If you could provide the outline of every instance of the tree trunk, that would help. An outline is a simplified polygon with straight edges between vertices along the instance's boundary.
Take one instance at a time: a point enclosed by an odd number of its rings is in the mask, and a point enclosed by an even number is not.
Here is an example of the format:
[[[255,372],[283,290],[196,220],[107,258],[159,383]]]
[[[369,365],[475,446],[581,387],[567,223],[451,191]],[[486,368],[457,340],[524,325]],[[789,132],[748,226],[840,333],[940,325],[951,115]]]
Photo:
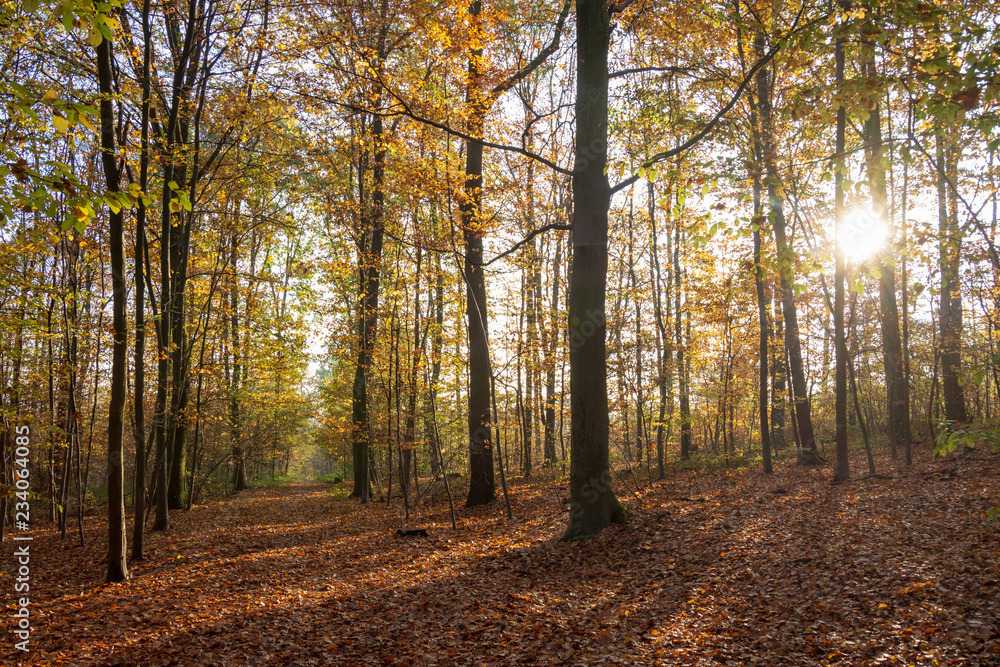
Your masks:
[[[883,149],[880,105],[877,98],[864,127],[866,167],[875,219],[886,228],[886,247],[878,255],[880,305],[884,370],[887,396],[887,430],[892,458],[896,460],[899,449],[906,449],[910,440],[909,394],[903,370],[903,355],[896,295],[895,263],[897,257],[906,250],[896,245],[894,221],[888,214],[888,202],[885,171],[882,165]],[[863,67],[867,78],[877,77],[873,47],[869,45],[866,49],[867,57]]]
[[[238,271],[238,242],[235,233],[231,240],[230,260],[231,264],[231,278],[229,300],[229,326],[231,338],[232,361],[232,375],[229,390],[229,425],[234,468],[232,482],[234,492],[239,492],[247,488],[245,455],[243,447],[242,421],[240,395],[244,370],[241,357],[242,351],[239,329],[238,300],[239,296]]]
[[[757,74],[757,92],[760,98],[759,105],[762,151],[769,205],[769,216],[775,236],[782,307],[785,327],[785,346],[787,350],[793,393],[795,397],[794,413],[799,438],[798,463],[805,465],[819,464],[820,460],[815,441],[802,356],[796,307],[792,290],[794,254],[786,236],[786,226],[783,208],[783,197],[775,152],[772,118],[772,84],[767,67],[761,67]]]
[[[958,150],[944,135],[944,130],[939,130],[936,135],[936,146],[938,175],[937,180],[939,215],[941,288],[939,310],[942,388],[945,407],[945,417],[950,427],[968,420],[963,387],[961,383],[962,363],[961,348],[962,304],[960,270],[962,238],[957,222],[957,205],[949,195],[947,180],[951,180],[951,187],[957,187],[954,177],[957,173]]]
[[[488,312],[483,260],[483,222],[481,218],[483,146],[478,139],[483,133],[487,103],[481,82],[483,63],[483,31],[480,15],[482,8],[481,0],[473,0],[469,7],[471,42],[469,57],[466,103],[469,110],[467,134],[474,139],[467,142],[464,193],[460,208],[461,220],[465,243],[464,274],[467,292],[467,316],[469,363],[468,419],[470,486],[466,506],[470,507],[490,503],[497,497],[494,476],[493,439],[491,434],[490,379],[491,374],[488,343]]]
[[[563,541],[591,538],[612,523],[626,521],[626,512],[612,489],[609,450],[609,423],[607,390],[605,297],[608,262],[608,217],[610,190],[606,175],[608,127],[608,58],[611,25],[606,0],[578,0],[576,5],[577,27],[576,157],[573,176],[573,252],[571,282],[568,298],[570,338],[571,451],[570,514]]]
[[[762,263],[762,233],[767,219],[762,210],[762,180],[763,148],[760,123],[761,91],[757,91],[751,102],[750,123],[753,134],[753,167],[752,171],[754,211],[753,238],[754,247],[753,264],[755,291],[757,301],[759,325],[758,348],[758,400],[760,435],[763,471],[768,474],[773,473],[771,433],[768,411],[769,353],[770,322],[768,312],[769,301],[765,292],[765,269]],[[754,36],[754,49],[759,58],[764,49],[764,35],[759,29]]]
[[[835,345],[835,419],[836,465],[834,481],[846,481],[850,478],[847,430],[847,350],[844,326],[845,283],[845,252],[840,234],[844,223],[845,206],[844,177],[844,162],[846,123],[846,106],[842,104],[837,108],[835,178],[835,287],[834,317]],[[843,85],[845,60],[844,53],[844,37],[838,36],[836,40],[836,78],[838,89]],[[883,311],[883,332],[885,332],[885,315]],[[888,382],[888,364],[886,368]]]
[[[135,447],[133,540],[131,560],[144,560],[144,536],[146,505],[146,460],[147,456],[146,443],[144,400],[145,394],[145,305],[144,262],[148,248],[145,235],[146,205],[141,197],[136,208],[135,261],[134,279],[135,289],[135,324],[134,433]],[[146,193],[148,186],[150,101],[151,31],[149,20],[150,0],[143,0],[142,13],[143,52],[139,188]]]
[[[108,424],[108,524],[109,528],[107,582],[119,582],[128,578],[124,498],[123,448],[124,412],[126,397],[126,382],[127,328],[123,222],[122,210],[111,211],[109,237],[113,294],[113,352]],[[109,40],[103,39],[96,48],[99,84],[102,97],[100,104],[102,163],[108,192],[115,193],[120,191],[120,180],[116,158],[114,130],[115,126],[112,99],[113,82],[111,44]]]
[[[669,345],[667,341],[668,336],[665,324],[662,300],[662,281],[658,247],[658,237],[656,224],[654,186],[652,182],[647,181],[647,202],[651,231],[651,249],[650,254],[652,270],[654,314],[657,331],[657,385],[659,396],[658,416],[656,426],[657,479],[665,479],[664,459],[665,455],[665,428],[667,385],[667,368],[670,362],[668,355]]]
[[[562,261],[561,248],[561,235],[557,235],[555,242],[555,253],[553,261],[550,315],[544,329],[543,346],[545,353],[544,363],[546,370],[546,387],[544,437],[544,450],[545,460],[550,463],[554,463],[557,459],[555,442],[556,410],[555,356],[558,333],[557,323],[558,319],[560,267]]]
[[[680,460],[688,460],[692,452],[690,405],[689,388],[686,378],[686,349],[683,336],[683,317],[681,302],[683,287],[682,280],[683,276],[680,267],[680,255],[682,243],[681,220],[679,214],[675,221],[673,257],[674,287],[674,326],[679,406],[680,432]]]

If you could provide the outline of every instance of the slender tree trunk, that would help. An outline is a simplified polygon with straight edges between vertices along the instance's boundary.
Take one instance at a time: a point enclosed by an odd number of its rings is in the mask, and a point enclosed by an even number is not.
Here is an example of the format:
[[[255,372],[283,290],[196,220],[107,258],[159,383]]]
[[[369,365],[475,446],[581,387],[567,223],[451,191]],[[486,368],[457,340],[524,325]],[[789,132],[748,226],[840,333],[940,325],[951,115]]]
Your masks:
[[[818,464],[820,460],[815,441],[801,349],[796,307],[792,288],[794,252],[787,239],[780,178],[775,152],[772,118],[772,84],[768,67],[761,67],[757,74],[757,92],[760,97],[759,108],[763,162],[766,171],[765,182],[767,188],[770,212],[769,216],[774,232],[778,261],[782,307],[785,325],[785,345],[787,349],[793,391],[795,398],[794,413],[799,440],[798,463],[806,465]]]
[[[657,382],[659,395],[658,418],[656,423],[657,479],[665,479],[665,427],[667,395],[667,373],[670,362],[668,334],[664,319],[664,310],[662,300],[663,294],[661,270],[659,259],[658,240],[655,211],[654,183],[647,181],[647,203],[651,229],[651,263],[653,271],[654,313],[657,330],[657,345],[658,375]]]
[[[431,348],[431,376],[429,392],[432,407],[436,404],[437,390],[441,372],[441,357],[443,346],[444,309],[444,274],[441,267],[440,254],[436,252],[434,262],[435,269],[434,306],[435,325]],[[436,425],[431,426],[429,436],[431,447],[430,457],[432,475],[436,480],[442,472],[439,463],[443,455],[442,450],[442,444],[439,440]]]
[[[686,381],[686,354],[687,350],[684,342],[683,333],[682,293],[683,289],[680,265],[680,255],[682,244],[681,219],[679,214],[675,221],[673,257],[674,287],[674,326],[679,401],[680,437],[680,459],[687,460],[691,457],[692,448],[689,387]]]
[[[404,461],[404,480],[409,469],[415,446],[415,437],[416,401],[418,390],[419,363],[423,353],[420,331],[420,275],[422,260],[422,250],[418,245],[416,257],[416,266],[414,276],[415,285],[414,308],[414,324],[412,344],[412,353],[405,430],[403,441],[404,452],[409,452]],[[414,482],[417,480],[416,468],[414,464]],[[406,493],[406,484],[404,483],[402,487]]]
[[[645,447],[643,437],[644,420],[643,403],[642,354],[643,353],[642,340],[641,304],[635,263],[633,234],[634,230],[632,210],[630,205],[629,226],[629,265],[630,281],[632,290],[635,320],[635,364],[636,386],[636,461],[641,463]]]
[[[903,370],[905,390],[909,399],[911,374],[910,369],[909,324],[908,254],[908,217],[909,161],[903,160],[903,176],[901,218],[901,238],[900,245],[902,249],[901,264],[902,329],[901,336],[901,344],[903,355]],[[905,465],[912,466],[912,446],[913,442],[912,421],[909,417],[909,400],[907,402],[908,430],[905,445]],[[913,111],[913,103],[908,101],[907,110],[907,137],[912,133]]]
[[[951,186],[958,187],[955,178],[957,174],[958,150],[944,135],[944,131],[940,129],[936,135],[937,166],[938,170],[937,183],[939,210],[941,288],[939,310],[942,389],[945,407],[945,419],[949,422],[949,426],[968,421],[964,392],[961,382],[962,364],[961,348],[962,306],[960,272],[962,238],[957,222],[957,205],[949,196],[947,181],[951,179]]]
[[[855,319],[857,296],[856,292],[851,293],[850,322],[848,328],[851,344],[846,356],[847,372],[855,415],[858,424],[861,431],[868,462],[869,475],[875,475],[875,468],[868,428],[861,408],[853,359],[856,353],[856,333],[854,325]]]
[[[141,197],[136,206],[135,261],[134,279],[135,291],[135,324],[134,433],[135,449],[133,539],[131,560],[144,560],[144,535],[146,507],[146,467],[145,390],[145,270],[144,265],[147,248],[147,242],[145,236],[146,206]],[[148,187],[150,103],[151,31],[149,20],[151,0],[143,0],[142,11],[143,51],[140,157],[139,186],[142,192],[146,192]]]
[[[903,371],[903,355],[896,295],[895,263],[897,256],[906,250],[896,245],[894,222],[888,212],[888,201],[885,172],[882,164],[884,148],[882,138],[881,107],[878,101],[870,112],[864,128],[865,138],[866,169],[872,198],[873,214],[880,224],[885,225],[886,237],[886,248],[878,254],[880,307],[882,335],[882,346],[887,398],[887,426],[891,456],[896,459],[900,448],[905,450],[910,439],[909,394]],[[877,75],[873,46],[866,46],[867,57],[863,67],[867,77],[874,79]]]
[[[546,462],[553,463],[557,460],[555,440],[556,416],[555,406],[556,402],[555,361],[556,344],[558,339],[557,328],[558,319],[560,266],[562,261],[561,248],[561,235],[557,235],[555,241],[555,251],[552,269],[552,280],[550,314],[544,330],[543,347],[545,352],[546,384],[544,438],[544,450]]]
[[[762,91],[758,91],[751,101],[751,126],[753,134],[753,167],[752,171],[754,211],[753,241],[754,245],[753,264],[755,291],[757,301],[759,326],[758,347],[758,400],[760,435],[763,471],[767,474],[773,473],[771,432],[768,411],[769,351],[770,322],[768,315],[769,301],[765,293],[765,269],[762,263],[762,232],[767,220],[762,208],[762,180],[763,148],[761,134],[759,105]],[[755,34],[754,51],[759,55],[764,49],[764,35],[759,29]]]
[[[235,233],[231,240],[230,254],[231,270],[231,279],[229,295],[229,330],[231,338],[232,368],[229,401],[229,425],[232,453],[234,464],[232,480],[233,491],[238,492],[247,489],[246,464],[243,443],[241,404],[241,393],[244,368],[242,347],[243,343],[240,336],[238,259],[239,249]]]

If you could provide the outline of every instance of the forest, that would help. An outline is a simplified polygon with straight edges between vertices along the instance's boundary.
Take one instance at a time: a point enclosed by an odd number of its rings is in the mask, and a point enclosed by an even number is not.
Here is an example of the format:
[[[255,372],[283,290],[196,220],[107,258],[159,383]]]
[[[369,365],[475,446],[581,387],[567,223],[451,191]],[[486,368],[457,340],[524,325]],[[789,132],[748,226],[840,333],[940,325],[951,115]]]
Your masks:
[[[6,635],[0,657],[27,664],[996,664],[1000,657],[1000,340],[1000,255],[996,244],[1000,142],[1000,9],[992,2],[941,0],[458,0],[2,0],[0,85],[0,534]]]

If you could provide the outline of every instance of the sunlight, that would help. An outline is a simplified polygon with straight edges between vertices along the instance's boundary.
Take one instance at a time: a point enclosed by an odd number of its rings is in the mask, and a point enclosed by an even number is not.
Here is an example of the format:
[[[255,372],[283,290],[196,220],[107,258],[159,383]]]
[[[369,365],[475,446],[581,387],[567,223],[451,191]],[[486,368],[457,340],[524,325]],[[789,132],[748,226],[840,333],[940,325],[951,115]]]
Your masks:
[[[872,255],[880,250],[887,237],[886,225],[868,209],[852,209],[846,213],[839,234],[838,240],[848,260],[858,260]]]

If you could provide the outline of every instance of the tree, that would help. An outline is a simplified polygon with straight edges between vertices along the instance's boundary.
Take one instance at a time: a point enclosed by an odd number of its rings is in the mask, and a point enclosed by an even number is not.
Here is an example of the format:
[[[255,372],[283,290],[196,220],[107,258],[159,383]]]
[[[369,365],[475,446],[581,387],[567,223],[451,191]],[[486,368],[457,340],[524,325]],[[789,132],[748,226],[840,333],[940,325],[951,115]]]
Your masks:
[[[124,497],[123,449],[124,413],[126,394],[126,381],[127,329],[123,221],[123,207],[120,201],[110,212],[111,269],[113,290],[114,334],[111,388],[108,423],[108,519],[109,531],[107,582],[117,582],[128,578]],[[111,40],[98,35],[99,42],[96,46],[98,76],[102,98],[100,104],[102,163],[108,192],[113,197],[121,191],[114,132],[115,122],[112,103],[113,85]]]
[[[571,454],[570,515],[563,541],[590,538],[612,523],[625,523],[626,512],[612,489],[608,439],[609,431],[606,354],[606,325],[605,304],[608,261],[608,214],[611,194],[606,172],[608,141],[608,53],[611,36],[611,14],[606,0],[578,0],[576,7],[577,35],[576,149],[572,181],[573,191],[572,265],[568,297],[570,338]]]
[[[846,123],[846,106],[842,101],[837,107],[836,128],[836,142],[834,168],[836,173],[834,218],[835,222],[835,303],[833,312],[835,335],[835,415],[836,469],[833,481],[847,481],[849,477],[849,455],[847,435],[847,369],[848,353],[844,328],[845,282],[845,252],[840,234],[843,227],[845,213],[844,166]],[[838,34],[835,39],[836,80],[838,96],[844,83],[845,55],[843,34]],[[838,31],[843,31],[845,26],[837,26]]]
[[[885,248],[878,256],[879,287],[883,358],[887,403],[887,426],[891,453],[894,459],[899,449],[904,451],[906,465],[912,465],[909,407],[909,391],[904,373],[903,353],[896,294],[896,261],[901,249],[896,241],[894,222],[889,214],[885,169],[883,165],[884,151],[882,125],[882,107],[878,94],[882,91],[879,86],[867,101],[868,113],[863,130],[865,142],[865,162],[872,202],[872,214],[886,230]],[[862,73],[870,83],[879,81],[875,60],[875,47],[865,38]],[[875,23],[880,17],[875,13],[869,13],[861,27],[862,34],[875,32]],[[844,151],[842,146],[838,151],[839,156]]]

